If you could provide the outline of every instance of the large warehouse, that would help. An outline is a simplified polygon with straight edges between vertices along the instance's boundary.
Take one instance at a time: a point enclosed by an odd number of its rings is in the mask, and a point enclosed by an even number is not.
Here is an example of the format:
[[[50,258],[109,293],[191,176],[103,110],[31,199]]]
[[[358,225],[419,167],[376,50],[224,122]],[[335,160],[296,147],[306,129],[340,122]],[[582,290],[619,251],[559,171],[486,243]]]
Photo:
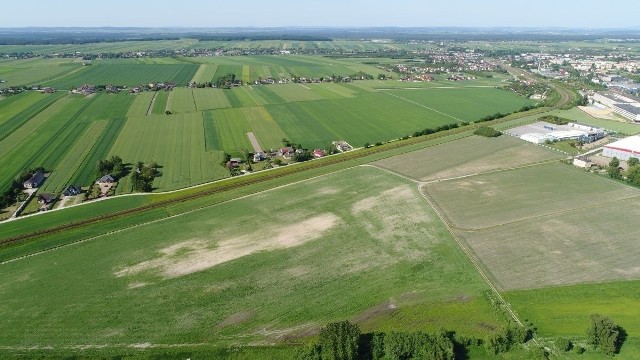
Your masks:
[[[621,140],[605,145],[602,155],[611,158],[615,157],[621,160],[627,161],[631,157],[635,157],[640,159],[640,136],[631,136]]]

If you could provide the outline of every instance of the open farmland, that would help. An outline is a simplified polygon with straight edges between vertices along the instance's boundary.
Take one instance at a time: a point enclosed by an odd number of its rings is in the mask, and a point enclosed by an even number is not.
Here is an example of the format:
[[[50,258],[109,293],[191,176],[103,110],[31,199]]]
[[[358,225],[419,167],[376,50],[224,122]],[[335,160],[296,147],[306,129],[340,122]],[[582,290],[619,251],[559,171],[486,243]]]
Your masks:
[[[205,148],[203,121],[201,113],[195,112],[188,114],[166,116],[154,115],[129,118],[120,133],[111,150],[110,155],[118,155],[126,162],[135,163],[140,160],[146,163],[156,162],[162,166],[162,176],[156,179],[154,185],[163,189],[173,189],[223,177],[228,173],[219,164],[222,159],[220,152],[208,152]]]
[[[38,84],[67,76],[81,70],[83,64],[75,59],[39,59],[38,58],[25,60],[0,60],[0,79],[5,80],[5,83],[0,83],[0,88],[25,85],[28,86]]]
[[[119,231],[76,246],[67,247],[0,266],[3,299],[0,343],[9,346],[63,346],[103,344],[109,348],[118,344],[175,344],[200,342],[224,345],[248,341],[259,344],[311,335],[325,322],[347,318],[361,322],[365,331],[392,326],[397,329],[417,329],[433,331],[443,327],[471,336],[481,336],[506,321],[493,310],[483,295],[489,289],[452,240],[445,228],[421,197],[413,183],[374,168],[356,168],[193,212],[145,226]],[[260,219],[260,227],[245,226]],[[415,311],[427,307],[435,311]],[[32,314],[26,322],[22,314]],[[449,315],[442,317],[439,308]],[[66,306],[51,307],[52,303]]]
[[[635,244],[638,233],[628,228],[639,214],[636,210],[640,195],[638,190],[578,170],[564,164],[546,164],[529,167],[425,184],[423,190],[441,210],[453,227],[455,232],[467,242],[484,265],[488,268],[499,285],[506,289],[536,288],[545,286],[610,280],[639,278],[636,260],[640,255]],[[607,216],[617,208],[627,209],[613,217]],[[606,216],[609,220],[607,226],[602,226],[598,221]]]
[[[466,138],[379,161],[374,164],[420,181],[434,181],[476,174],[545,161],[564,158],[560,154],[512,137],[502,136],[495,138],[489,138],[478,136],[471,136]]]
[[[68,182],[78,171],[78,167],[82,165],[83,161],[89,154],[94,145],[103,134],[104,129],[109,125],[107,120],[93,121],[80,136],[77,142],[71,147],[67,153],[54,168],[46,169],[52,172],[45,183],[42,188],[43,191],[59,194],[63,191],[65,186],[72,185]],[[79,185],[87,185],[85,182]]]
[[[637,359],[640,355],[640,322],[640,315],[637,310],[640,306],[640,281],[621,281],[595,284],[564,286],[541,289],[509,291],[505,293],[505,298],[517,308],[520,315],[533,321],[538,328],[538,334],[545,343],[551,338],[566,337],[577,339],[579,343],[586,344],[584,333],[590,322],[589,314],[605,314],[625,329],[629,337],[622,347],[621,352],[614,357],[618,359]],[[603,359],[601,354],[592,354],[588,353],[575,358],[581,358],[586,355],[588,359]]]
[[[101,64],[98,60],[89,66],[86,66],[81,70],[61,78],[46,82],[45,85],[63,89],[68,89],[72,87],[78,87],[84,84],[107,84],[133,86],[144,84],[171,81],[181,85],[185,85],[191,80],[198,69],[198,65],[187,64]]]

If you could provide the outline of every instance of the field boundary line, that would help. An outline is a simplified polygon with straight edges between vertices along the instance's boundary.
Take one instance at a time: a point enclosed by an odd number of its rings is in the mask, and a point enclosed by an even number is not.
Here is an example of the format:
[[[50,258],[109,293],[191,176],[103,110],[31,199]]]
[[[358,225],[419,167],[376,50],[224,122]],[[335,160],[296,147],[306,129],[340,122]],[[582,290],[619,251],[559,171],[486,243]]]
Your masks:
[[[488,285],[494,294],[503,305],[508,313],[516,322],[521,327],[525,326],[502,296],[494,284],[485,272],[479,263],[459,238],[439,211],[430,200],[427,195],[423,193],[421,185],[418,185],[418,191],[433,210],[449,232],[454,240],[474,266],[478,272]]]
[[[413,104],[427,109],[446,116],[458,121],[463,121],[463,120],[453,116],[427,106],[416,102],[388,92],[382,92],[384,93],[391,96],[398,98]]]
[[[525,221],[537,219],[549,216],[559,215],[575,211],[580,211],[592,208],[599,207],[603,205],[607,205],[619,202],[633,199],[640,198],[640,194],[636,195],[603,202],[581,206],[569,209],[537,215],[529,217],[506,222],[494,225],[489,226],[484,228],[466,228],[462,227],[454,226],[453,227],[462,231],[471,232],[478,232],[482,231],[489,230],[502,226],[509,225],[520,222]]]
[[[494,284],[485,272],[479,263],[472,255],[471,253],[455,233],[441,213],[434,205],[428,197],[422,190],[422,184],[418,182],[417,189],[422,197],[433,210],[459,247],[464,253],[487,284],[490,289],[502,304],[508,313],[519,326],[524,327],[522,322],[511,308],[511,307],[504,299]],[[385,171],[403,178],[409,179],[403,176],[384,169],[378,168],[379,170]],[[376,166],[371,165],[371,167],[377,168]]]
[[[156,91],[150,103],[148,108],[147,113],[146,115],[148,116],[152,114],[152,112],[157,96],[158,92]]]
[[[486,172],[476,172],[476,173],[441,179],[438,179],[426,181],[421,181],[421,183],[426,184],[430,184],[444,181],[448,181],[462,179],[477,176],[509,171],[517,170],[532,167],[539,166],[557,162],[561,161],[558,159],[550,159],[552,160],[547,160],[526,164],[497,169],[485,171]]]

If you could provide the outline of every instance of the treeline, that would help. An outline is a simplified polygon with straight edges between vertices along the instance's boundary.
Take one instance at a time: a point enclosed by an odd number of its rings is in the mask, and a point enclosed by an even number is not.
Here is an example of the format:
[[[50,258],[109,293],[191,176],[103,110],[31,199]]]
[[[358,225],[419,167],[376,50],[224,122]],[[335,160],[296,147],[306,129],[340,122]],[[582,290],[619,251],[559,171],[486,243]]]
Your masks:
[[[216,35],[191,35],[187,34],[186,37],[196,39],[200,41],[261,41],[272,40],[295,41],[333,41],[333,39],[329,37],[308,35],[284,34],[248,34]]]
[[[515,346],[529,341],[532,337],[531,329],[518,326],[507,326],[498,331],[491,334],[485,339],[473,339],[460,336],[455,333],[442,330],[432,333],[419,331],[413,332],[402,332],[392,331],[387,333],[381,332],[362,334],[358,326],[348,321],[327,324],[320,331],[318,341],[308,344],[297,352],[296,360],[350,360],[354,359],[393,360],[425,359],[430,360],[454,360],[458,354],[466,354],[468,347],[484,345],[488,354],[495,355],[509,351]],[[542,348],[532,347],[533,351],[540,353],[546,358],[546,352]]]

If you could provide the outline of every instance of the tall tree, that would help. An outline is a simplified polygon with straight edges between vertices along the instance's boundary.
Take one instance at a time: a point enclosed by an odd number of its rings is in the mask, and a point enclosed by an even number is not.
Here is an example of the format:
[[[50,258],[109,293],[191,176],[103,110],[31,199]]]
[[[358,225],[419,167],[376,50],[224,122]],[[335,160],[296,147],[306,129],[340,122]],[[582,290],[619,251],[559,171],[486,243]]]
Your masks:
[[[322,350],[322,360],[349,360],[356,359],[358,354],[358,345],[360,334],[359,326],[348,321],[340,321],[342,322],[329,323],[320,330],[320,343]]]

